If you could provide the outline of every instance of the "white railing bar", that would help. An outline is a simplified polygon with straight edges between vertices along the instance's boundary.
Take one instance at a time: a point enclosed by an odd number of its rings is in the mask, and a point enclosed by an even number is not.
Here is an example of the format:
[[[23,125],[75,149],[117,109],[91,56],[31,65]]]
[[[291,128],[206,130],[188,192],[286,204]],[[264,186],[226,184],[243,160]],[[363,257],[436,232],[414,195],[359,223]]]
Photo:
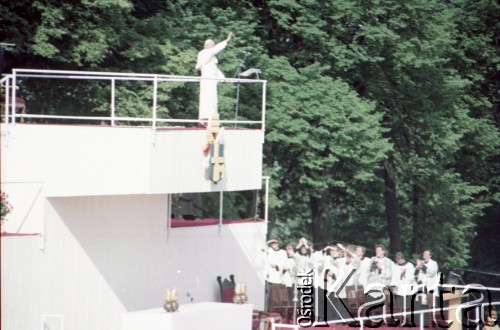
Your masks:
[[[203,120],[199,120],[179,119],[157,119],[157,122],[164,122],[183,123],[200,123],[204,122]],[[244,121],[224,120],[220,120],[218,121],[222,124],[228,124],[238,122],[236,123],[247,124],[262,124],[262,122],[260,121]],[[117,117],[121,119],[123,117]]]
[[[115,124],[115,79],[111,79],[111,119],[111,125],[114,126]]]
[[[476,284],[462,285],[447,284],[443,284],[439,286],[445,288],[464,289],[474,289],[481,290],[496,291],[500,291],[500,287],[488,287],[480,286],[478,283],[477,285],[479,286],[474,285]]]
[[[12,99],[11,102],[12,108],[12,118],[11,122],[14,123],[16,122],[16,108],[15,110],[16,102],[16,76],[14,73],[12,76],[12,91],[11,95]]]
[[[10,84],[10,79],[5,79],[5,91],[6,89],[5,98],[5,122],[8,123],[9,123],[10,118],[9,117],[9,100]],[[3,78],[2,80],[4,80]]]
[[[55,70],[33,69],[25,69],[19,68],[21,69],[13,69],[12,71],[18,73],[26,72],[37,73],[47,73],[67,75],[83,75],[106,76],[119,76],[152,77],[157,76],[162,77],[185,78],[191,78],[190,76],[176,75],[162,75],[151,73],[133,73],[113,72],[91,71],[83,71],[61,70]]]
[[[28,78],[40,78],[59,79],[63,79],[86,80],[112,80],[112,79],[124,81],[152,81],[155,79],[151,77],[139,77],[107,76],[70,76],[48,75],[36,75],[18,74],[17,77]],[[196,78],[185,79],[163,78],[158,79],[162,81],[177,82],[196,82],[199,80]]]
[[[154,77],[153,84],[153,99],[152,118],[152,128],[154,129],[156,128],[157,110],[157,97],[158,81],[158,77]]]
[[[83,75],[106,76],[130,76],[141,77],[139,76],[148,77],[160,76],[167,77],[178,77],[180,78],[185,77],[189,77],[190,76],[174,75],[161,75],[149,73],[133,73],[113,72],[91,71],[84,71],[62,70],[55,70],[33,69],[25,69],[19,68],[11,70],[14,72],[25,73],[31,72],[29,73],[48,73],[66,75]]]
[[[175,75],[161,75],[157,74],[135,73],[104,72],[86,71],[49,70],[31,69],[12,69],[13,73],[25,77],[40,77],[46,74],[51,74],[55,77],[61,77],[58,75],[77,76],[83,77],[85,76],[92,77],[90,76],[111,77],[119,78],[126,77],[135,77],[150,78],[151,81],[156,77],[161,80],[165,79],[168,80],[181,80],[196,81],[208,79],[212,79],[231,82],[238,82],[263,83],[267,80],[257,79],[226,78],[221,79],[217,78],[205,78],[189,76]],[[25,73],[35,73],[31,75]]]
[[[292,324],[286,324],[276,323],[272,323],[272,330],[276,330],[279,326],[280,329],[286,328],[284,329],[289,329],[300,330],[301,328],[301,326]]]
[[[129,121],[134,121],[151,122],[154,120],[151,118],[124,117],[104,117],[88,116],[90,117],[82,116],[75,116],[53,115],[48,115],[26,114],[20,114],[16,117],[29,118],[56,119],[73,119],[90,120]],[[200,120],[177,119],[156,119],[156,122],[171,123],[196,123],[203,122]],[[262,121],[244,121],[224,120],[220,120],[220,123],[230,124],[235,122],[243,124],[262,124]]]
[[[38,78],[61,79],[91,80],[111,80],[111,79],[127,81],[153,81],[156,79],[154,77],[126,76],[102,76],[82,75],[78,76],[70,75],[66,76],[58,75],[40,74],[42,75],[24,74],[17,74],[18,77],[27,78]],[[213,78],[191,77],[166,77],[158,76],[156,80],[163,82],[198,82],[208,80],[215,80],[220,82],[241,83],[245,84],[246,83],[258,83],[263,84],[266,80],[249,79],[231,78]]]
[[[408,311],[404,312],[375,315],[354,318],[341,320],[334,320],[328,321],[328,324],[345,323],[375,319],[383,319],[392,318],[396,316],[411,316],[411,314],[418,314],[422,315],[424,314],[431,313],[435,314],[436,312],[445,311],[456,310],[458,306],[454,306],[450,307],[438,307],[429,309],[421,310]],[[491,302],[491,304],[488,302],[483,302],[481,303],[468,305],[465,307],[476,307],[489,305],[493,306],[500,305],[500,302]]]
[[[151,77],[139,77],[97,76],[68,76],[46,75],[34,75],[18,74],[17,77],[28,78],[37,78],[60,79],[85,80],[111,80],[113,79],[123,81],[154,81],[155,79]],[[181,83],[192,82],[194,83],[206,80],[215,80],[221,82],[240,83],[244,84],[259,83],[263,84],[266,80],[252,80],[248,79],[228,78],[203,78],[199,77],[183,78],[166,78],[158,77],[158,82],[177,82]]]
[[[54,119],[67,119],[90,120],[107,120],[111,121],[114,117],[98,117],[94,116],[90,117],[82,116],[76,116],[54,115],[45,115],[29,114],[31,115],[23,114],[25,115],[20,114],[16,117],[31,118]],[[124,117],[116,117],[114,118],[117,122],[117,120],[130,121],[147,121],[151,122],[153,120],[150,118]]]

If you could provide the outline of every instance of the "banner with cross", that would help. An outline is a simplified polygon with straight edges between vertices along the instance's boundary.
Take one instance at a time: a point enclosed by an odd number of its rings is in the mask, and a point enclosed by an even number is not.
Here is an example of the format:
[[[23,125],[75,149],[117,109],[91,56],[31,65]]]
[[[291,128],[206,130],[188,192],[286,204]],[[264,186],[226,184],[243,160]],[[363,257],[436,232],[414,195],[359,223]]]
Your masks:
[[[208,172],[209,178],[212,182],[217,183],[223,179],[225,170],[224,147],[224,145],[216,142],[210,144],[210,151],[209,168]]]

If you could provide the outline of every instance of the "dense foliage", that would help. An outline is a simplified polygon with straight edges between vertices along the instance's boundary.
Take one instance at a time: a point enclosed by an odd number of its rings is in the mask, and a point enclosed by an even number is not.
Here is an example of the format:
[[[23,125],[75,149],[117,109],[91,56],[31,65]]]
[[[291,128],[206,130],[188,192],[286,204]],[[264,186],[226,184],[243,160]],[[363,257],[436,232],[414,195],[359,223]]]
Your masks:
[[[319,245],[335,241],[365,245],[370,249],[376,243],[386,243],[392,253],[401,250],[413,256],[430,247],[443,270],[466,268],[499,270],[499,259],[486,251],[498,251],[498,222],[500,218],[499,165],[500,4],[491,0],[367,1],[257,0],[236,2],[224,0],[116,0],[34,1],[20,0],[2,3],[0,41],[17,44],[17,51],[5,55],[6,70],[13,67],[90,70],[195,75],[194,60],[205,38],[223,39],[230,30],[236,37],[220,58],[220,68],[230,77],[241,59],[240,50],[252,51],[247,64],[261,68],[263,78],[268,80],[268,123],[265,150],[265,174],[271,175],[271,234],[287,241],[294,241],[303,234]],[[37,101],[29,107],[33,112],[50,113],[64,108],[69,115],[83,111],[102,112],[109,108],[105,97],[110,88],[99,83],[82,86],[74,85],[70,94],[57,93],[61,85],[26,82],[25,97]],[[160,86],[163,98],[159,100],[160,115],[176,117],[197,111],[197,89],[184,86]],[[142,116],[149,110],[144,101],[151,92],[150,86],[130,83],[117,86],[123,100],[121,108],[127,115]],[[227,214],[254,216],[241,197],[229,197]],[[221,91],[222,115],[232,113],[234,90],[225,86]],[[248,105],[242,112],[250,116],[255,109]],[[41,95],[51,95],[52,104],[46,104]],[[81,94],[89,96],[75,100],[67,96]]]

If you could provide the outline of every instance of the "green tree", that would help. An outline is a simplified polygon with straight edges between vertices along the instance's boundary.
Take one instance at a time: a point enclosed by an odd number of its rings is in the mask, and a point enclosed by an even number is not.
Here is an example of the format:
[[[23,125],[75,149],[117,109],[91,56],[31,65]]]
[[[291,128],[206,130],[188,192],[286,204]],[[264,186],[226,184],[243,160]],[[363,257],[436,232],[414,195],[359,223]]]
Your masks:
[[[269,86],[268,121],[270,128],[267,137],[269,151],[266,160],[269,167],[280,167],[279,188],[278,197],[282,194],[292,194],[297,197],[292,201],[297,204],[307,203],[311,221],[310,233],[316,242],[323,243],[331,241],[334,236],[332,230],[333,221],[340,220],[332,218],[333,210],[349,206],[344,200],[348,200],[350,194],[356,193],[356,187],[376,179],[374,171],[385,156],[385,152],[390,148],[386,140],[381,137],[382,129],[379,123],[381,116],[375,113],[373,104],[362,100],[344,83],[322,74],[325,69],[316,64],[296,71],[283,56],[268,60],[265,66],[266,75],[271,82]],[[297,198],[304,198],[302,202]]]
[[[497,283],[497,278],[487,274],[498,271],[500,265],[497,256],[489,251],[500,249],[500,244],[496,235],[500,213],[500,109],[499,105],[500,77],[499,71],[500,57],[500,6],[498,2],[485,0],[474,2],[462,1],[452,1],[457,13],[456,18],[458,33],[456,52],[452,58],[454,67],[469,82],[461,98],[464,108],[468,108],[468,121],[464,123],[462,128],[465,132],[462,138],[462,146],[456,158],[456,169],[465,180],[487,187],[480,196],[480,200],[491,205],[484,209],[484,214],[477,219],[476,235],[471,245],[471,252],[472,258],[468,266],[480,272],[468,272],[464,274],[468,283],[479,283],[494,287]]]

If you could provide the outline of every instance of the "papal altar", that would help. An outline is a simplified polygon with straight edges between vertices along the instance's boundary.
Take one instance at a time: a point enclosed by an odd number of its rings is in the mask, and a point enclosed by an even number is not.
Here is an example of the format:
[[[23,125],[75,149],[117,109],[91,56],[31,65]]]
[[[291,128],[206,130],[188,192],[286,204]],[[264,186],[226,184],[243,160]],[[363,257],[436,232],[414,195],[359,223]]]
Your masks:
[[[122,330],[220,330],[251,329],[253,305],[249,304],[215,303],[217,302],[202,302],[189,304],[180,305],[179,310],[168,314],[163,308],[159,308],[130,312],[126,313],[122,315]]]

